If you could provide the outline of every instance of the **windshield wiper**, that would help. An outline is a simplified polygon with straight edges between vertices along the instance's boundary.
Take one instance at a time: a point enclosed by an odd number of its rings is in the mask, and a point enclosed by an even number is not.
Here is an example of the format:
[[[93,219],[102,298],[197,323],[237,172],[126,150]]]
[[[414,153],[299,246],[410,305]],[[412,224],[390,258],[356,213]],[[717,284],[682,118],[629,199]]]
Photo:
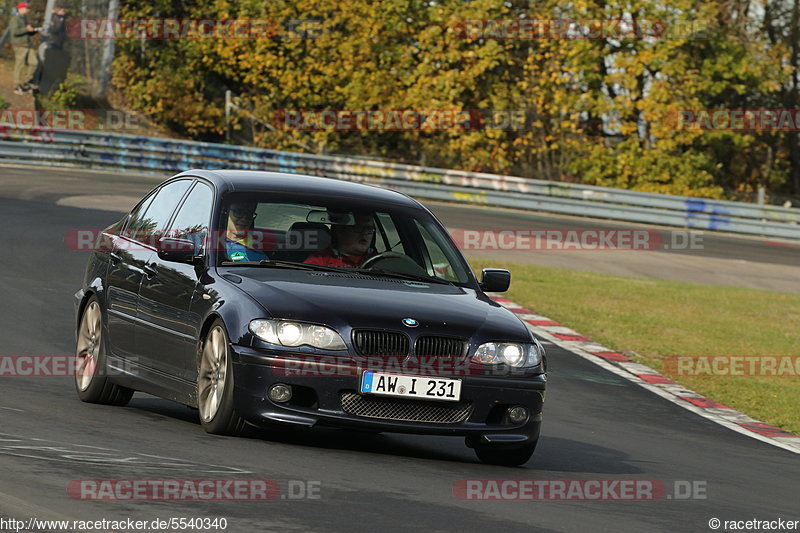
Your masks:
[[[434,277],[401,273],[378,269],[354,269],[355,272],[366,275],[376,275],[401,279],[424,282],[428,282],[450,284],[449,281]]]
[[[223,266],[257,266],[277,268],[283,268],[305,270],[342,272],[343,270],[339,268],[326,266],[292,262],[288,261],[266,260],[261,260],[259,261],[225,261],[220,264]]]
[[[451,284],[451,282],[438,278],[427,276],[408,274],[378,269],[357,269],[345,267],[336,267],[276,260],[267,260],[256,261],[223,261],[220,266],[237,266],[283,268],[292,269],[304,270],[337,272],[342,273],[355,273],[365,275],[374,275],[414,281]]]

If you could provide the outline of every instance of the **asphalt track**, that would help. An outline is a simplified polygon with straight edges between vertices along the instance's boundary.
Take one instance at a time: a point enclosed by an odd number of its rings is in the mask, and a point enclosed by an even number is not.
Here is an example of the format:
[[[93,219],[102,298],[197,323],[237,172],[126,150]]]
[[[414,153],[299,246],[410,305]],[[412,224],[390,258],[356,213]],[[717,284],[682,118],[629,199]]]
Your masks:
[[[481,465],[459,439],[420,436],[374,435],[328,430],[271,433],[243,439],[208,436],[200,428],[195,410],[138,393],[124,408],[82,404],[75,395],[71,379],[50,377],[2,377],[0,383],[0,517],[84,520],[135,518],[226,517],[229,531],[364,531],[387,530],[440,531],[709,531],[708,520],[800,519],[797,496],[800,485],[800,457],[720,427],[550,344],[550,379],[542,437],[535,456],[522,469]],[[1,356],[72,354],[74,349],[72,296],[79,286],[86,260],[84,253],[65,249],[62,235],[72,228],[103,228],[118,217],[111,212],[55,205],[65,194],[45,185],[40,194],[26,200],[8,193],[5,169],[0,173],[0,250],[0,279],[4,291],[0,311]],[[291,480],[319,482],[321,498],[259,502],[90,502],[71,499],[65,490],[72,479],[213,478],[272,479],[284,486]],[[663,498],[656,501],[463,501],[452,490],[463,479],[550,479],[629,479],[658,481],[671,488],[675,481],[697,482],[706,488],[704,499]],[[123,192],[108,183],[108,194],[131,194],[141,183]]]
[[[508,261],[574,269],[630,277],[639,277],[800,293],[800,244],[706,232],[700,233],[696,247],[679,248],[673,242],[681,242],[683,229],[650,227],[643,225],[450,204],[430,202],[429,206],[451,231],[460,229],[481,230],[592,230],[649,229],[656,232],[669,248],[629,251],[528,249],[476,251],[465,250],[468,256],[480,258],[501,258]],[[159,175],[123,173],[57,168],[0,166],[0,197],[56,203],[60,205],[95,208],[107,210],[128,211],[136,201],[166,176]]]

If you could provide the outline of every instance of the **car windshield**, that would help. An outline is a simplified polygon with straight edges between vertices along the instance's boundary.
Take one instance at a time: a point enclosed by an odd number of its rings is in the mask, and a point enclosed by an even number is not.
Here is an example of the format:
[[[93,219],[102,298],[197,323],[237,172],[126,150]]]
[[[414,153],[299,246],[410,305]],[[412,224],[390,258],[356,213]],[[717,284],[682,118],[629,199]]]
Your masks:
[[[380,206],[375,208],[339,203],[314,202],[278,201],[273,197],[261,199],[259,194],[236,193],[221,204],[220,222],[225,245],[219,247],[219,262],[226,266],[251,266],[349,271],[401,279],[466,284],[470,283],[469,268],[445,231],[435,219],[422,210],[405,207]]]

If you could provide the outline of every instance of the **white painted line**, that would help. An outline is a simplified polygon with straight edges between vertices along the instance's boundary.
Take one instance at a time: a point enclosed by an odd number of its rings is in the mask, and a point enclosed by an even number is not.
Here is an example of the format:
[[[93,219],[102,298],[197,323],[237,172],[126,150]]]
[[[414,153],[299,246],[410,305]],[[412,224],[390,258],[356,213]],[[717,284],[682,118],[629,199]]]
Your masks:
[[[570,328],[565,326],[533,326],[536,327],[540,327],[545,328],[548,332],[552,334],[573,335],[579,335],[577,332]]]

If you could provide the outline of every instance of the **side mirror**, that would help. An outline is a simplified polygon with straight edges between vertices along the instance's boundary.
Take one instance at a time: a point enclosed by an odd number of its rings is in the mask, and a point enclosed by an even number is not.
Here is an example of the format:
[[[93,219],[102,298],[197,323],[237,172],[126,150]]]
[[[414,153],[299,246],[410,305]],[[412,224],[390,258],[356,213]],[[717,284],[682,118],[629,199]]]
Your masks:
[[[487,268],[482,270],[482,273],[480,285],[481,289],[486,292],[506,292],[510,286],[511,276],[510,271],[502,269]]]
[[[158,240],[157,249],[157,253],[159,258],[166,261],[193,264],[195,257],[195,242],[187,239],[167,237],[163,237]]]

